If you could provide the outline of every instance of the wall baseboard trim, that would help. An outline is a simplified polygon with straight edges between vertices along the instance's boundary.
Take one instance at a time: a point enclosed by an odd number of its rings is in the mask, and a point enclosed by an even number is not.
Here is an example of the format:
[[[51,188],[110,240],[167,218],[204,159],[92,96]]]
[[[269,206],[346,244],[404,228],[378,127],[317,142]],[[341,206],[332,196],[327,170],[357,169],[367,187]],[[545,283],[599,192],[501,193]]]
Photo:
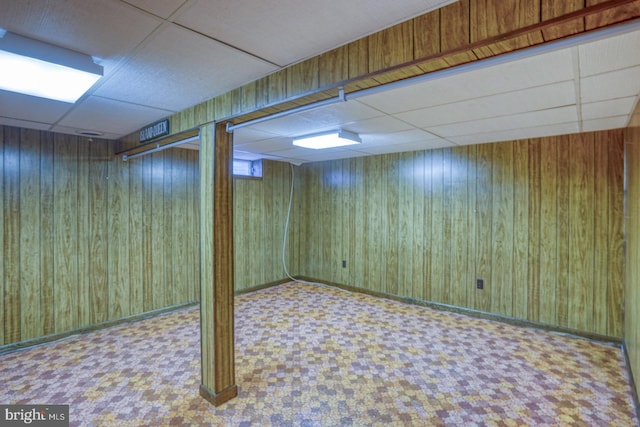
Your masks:
[[[284,278],[286,279],[282,279],[275,281],[266,283],[248,288],[240,290],[236,290],[233,295],[241,295],[273,287],[286,283],[293,281],[288,278]]]
[[[162,308],[121,318],[87,326],[59,333],[50,334],[45,336],[7,344],[0,346],[0,355],[9,353],[23,349],[40,345],[77,335],[84,334],[104,329],[110,327],[154,317],[176,311],[186,308],[200,305],[199,300]],[[241,290],[235,291],[235,295],[241,295],[275,286],[292,281],[288,278],[284,278],[280,280],[267,283]]]
[[[603,343],[610,344],[620,347],[623,342],[621,338],[608,336],[541,323],[526,320],[497,314],[473,309],[440,303],[399,296],[365,289],[337,283],[312,278],[304,276],[295,276],[297,279],[306,281],[315,282],[352,292],[356,292],[372,296],[435,309],[450,312],[491,320],[518,326],[541,330],[552,333],[560,334],[582,339],[586,339]]]
[[[41,337],[31,339],[8,344],[0,346],[0,355],[9,353],[59,340],[77,335],[85,334],[115,326],[155,317],[199,305],[199,301],[195,301],[161,308],[121,318],[87,326],[68,331],[48,335]]]
[[[628,353],[627,345],[623,342],[622,349],[629,378],[632,390],[633,401],[636,413],[636,418],[640,421],[640,402],[637,385],[634,379],[633,370],[632,372],[630,360]]]

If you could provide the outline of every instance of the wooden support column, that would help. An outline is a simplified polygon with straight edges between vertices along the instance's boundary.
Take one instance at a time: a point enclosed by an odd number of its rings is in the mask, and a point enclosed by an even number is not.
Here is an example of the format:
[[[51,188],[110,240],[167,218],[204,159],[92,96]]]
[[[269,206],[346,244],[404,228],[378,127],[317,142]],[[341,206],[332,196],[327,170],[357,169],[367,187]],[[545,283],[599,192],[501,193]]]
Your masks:
[[[202,379],[200,387],[200,395],[213,404],[217,406],[237,396],[234,367],[234,299],[233,228],[232,172],[232,134],[226,132],[226,123],[219,123],[215,125],[206,125],[201,128],[200,139],[200,255],[201,317],[201,357]]]

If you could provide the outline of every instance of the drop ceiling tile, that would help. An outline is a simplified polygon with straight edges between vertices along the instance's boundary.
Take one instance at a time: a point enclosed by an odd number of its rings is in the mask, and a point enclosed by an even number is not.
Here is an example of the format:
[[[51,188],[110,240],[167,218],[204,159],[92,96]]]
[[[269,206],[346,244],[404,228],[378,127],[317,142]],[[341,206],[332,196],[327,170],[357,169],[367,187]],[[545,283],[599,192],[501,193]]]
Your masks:
[[[414,129],[414,127],[402,121],[390,116],[382,116],[376,118],[350,123],[345,129],[359,134],[384,133],[392,133],[410,130]]]
[[[72,108],[74,104],[66,103],[2,90],[0,90],[0,117],[10,117],[17,120],[23,120],[27,122],[46,124],[53,124],[58,120]]]
[[[358,96],[356,100],[388,114],[394,114],[458,101],[465,99],[464,90],[458,86],[459,82],[456,77],[445,77],[440,79],[399,86],[389,90],[384,90],[364,96]]]
[[[632,112],[637,100],[637,96],[597,102],[584,104],[582,106],[582,120],[592,120],[600,118],[604,118],[623,115],[628,115]]]
[[[185,0],[122,0],[141,9],[160,17],[164,20],[168,18],[185,3]]]
[[[396,117],[415,126],[426,128],[432,126],[490,118],[575,104],[576,100],[575,93],[575,86],[572,80],[559,83],[517,91],[504,93],[453,103],[397,114]]]
[[[516,58],[523,56],[523,58],[505,62],[495,66],[481,69],[477,72],[470,75],[465,80],[465,85],[473,95],[468,97],[484,96],[492,94],[508,92],[534,87],[547,85],[572,79],[574,75],[573,68],[573,54],[569,48],[538,54],[527,58],[527,51],[519,51],[512,55]]]
[[[274,66],[202,36],[174,25],[166,25],[141,49],[136,52],[129,62],[120,68],[96,90],[95,94],[102,97],[175,111],[179,111],[207,100],[265,75],[275,70]]]
[[[99,136],[82,135],[82,132],[95,132],[91,129],[89,129],[74,127],[68,127],[56,125],[49,130],[57,133],[73,135],[87,137],[94,137],[102,139],[115,140],[122,136],[118,134],[106,132],[101,132]]]
[[[332,158],[329,160],[337,160],[342,159],[362,157],[369,154],[361,150],[350,147],[353,147],[352,146],[345,147],[343,151],[338,153],[332,153]],[[353,146],[359,148],[361,146]]]
[[[640,65],[640,30],[635,31],[596,41],[579,46],[580,70],[581,77],[585,77]]]
[[[506,141],[513,141],[522,139],[543,137],[547,136],[577,133],[580,131],[577,122],[570,122],[568,123],[560,123],[546,126],[542,125],[528,128],[504,130],[497,129],[493,131],[453,137],[449,138],[449,140],[459,145],[466,145]]]
[[[251,129],[268,133],[279,135],[285,135],[291,137],[306,134],[342,128],[351,130],[350,125],[355,122],[383,116],[383,113],[354,100],[344,102],[340,102],[302,112],[265,121],[251,126]]]
[[[587,120],[583,121],[583,131],[587,132],[590,131],[598,131],[602,130],[624,128],[627,126],[630,115],[622,115],[622,116],[608,117],[591,120]]]
[[[23,128],[28,129],[46,130],[50,130],[50,125],[48,124],[35,122],[24,120],[20,120],[12,118],[4,117],[0,116],[0,125],[10,126]]]
[[[107,0],[93,0],[89,3],[85,0],[46,1],[38,0],[21,0],[19,1],[3,1],[0,16],[0,28],[25,36],[45,41],[73,50],[108,60],[121,59],[124,55],[129,53],[155,29],[161,24],[160,20],[147,14],[136,8],[119,1]]]
[[[235,0],[232,4],[225,0],[193,0],[188,7],[178,15],[175,22],[281,66],[285,66],[313,56],[429,11],[452,1],[432,0],[406,0],[402,2],[390,2],[383,0],[352,0],[348,2],[341,0],[325,0],[321,2],[290,0],[265,0],[257,2],[253,0]]]
[[[466,135],[488,133],[494,131],[528,128],[539,126],[543,127],[560,123],[577,122],[577,111],[575,106],[570,106],[525,113],[453,124],[431,127],[426,129],[430,132],[455,142],[456,140],[451,137]]]
[[[60,126],[117,134],[121,136],[137,131],[142,127],[141,123],[146,124],[152,123],[170,115],[170,111],[157,109],[135,104],[133,104],[102,98],[95,96],[91,96],[75,107],[59,122]]]
[[[411,130],[389,133],[386,132],[382,133],[362,134],[360,135],[364,145],[369,146],[386,146],[390,144],[400,144],[430,141],[440,141],[441,138],[421,129],[411,129]]]
[[[267,132],[248,126],[246,127],[239,128],[233,131],[233,140],[234,146],[242,145],[243,144],[273,138],[279,135],[269,132]]]
[[[456,145],[443,139],[436,139],[434,140],[428,140],[420,142],[400,143],[394,144],[370,146],[371,145],[362,145],[361,150],[370,154],[383,154],[413,151],[418,151],[444,148],[454,146]]]
[[[580,83],[581,89],[581,98],[583,103],[588,103],[632,96],[637,96],[640,92],[640,66],[634,67],[588,77],[582,78]]]
[[[360,101],[389,114],[393,114],[462,101],[566,81],[573,79],[572,54],[570,50],[561,50],[526,58],[519,59],[509,62],[460,73],[455,70],[451,70],[443,73],[444,77],[438,78],[429,77],[426,81],[395,89],[391,91],[384,91],[356,98]],[[439,75],[435,72],[432,76]]]
[[[233,143],[235,147],[240,150],[249,152],[253,152],[272,153],[272,152],[284,150],[292,148],[292,142],[291,138],[285,137],[275,137],[277,138],[272,138],[258,141],[250,143],[238,144]]]

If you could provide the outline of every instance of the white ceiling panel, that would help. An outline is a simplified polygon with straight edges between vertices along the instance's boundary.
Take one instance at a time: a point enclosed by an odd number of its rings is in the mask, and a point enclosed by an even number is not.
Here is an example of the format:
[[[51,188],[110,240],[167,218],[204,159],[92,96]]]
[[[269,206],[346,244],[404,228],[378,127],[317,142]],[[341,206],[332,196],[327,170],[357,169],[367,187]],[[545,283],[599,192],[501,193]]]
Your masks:
[[[453,74],[449,71],[443,74],[442,78],[430,78],[426,80],[395,89],[391,92],[383,91],[357,98],[360,101],[388,114],[395,114],[435,106],[478,98],[535,87],[540,87],[573,79],[572,53],[565,51],[557,51],[529,58],[521,58],[513,61],[485,67],[477,65],[470,67],[470,71]],[[486,61],[490,63],[495,61]]]
[[[397,114],[396,117],[415,126],[423,128],[445,124],[483,119],[552,108],[562,106],[572,105],[576,103],[575,86],[573,80],[559,83],[517,91],[488,96],[434,107]]]
[[[277,135],[285,135],[291,137],[310,133],[336,129],[355,122],[378,117],[383,117],[384,114],[368,106],[356,101],[351,101],[347,102],[339,102],[311,110],[291,115],[284,116],[274,120],[270,120],[250,126],[252,129]]]
[[[388,147],[391,140],[395,144],[422,143],[447,143],[441,139],[441,138],[421,129],[410,129],[412,130],[390,133],[373,133],[361,135],[363,142],[363,146],[369,147],[374,146],[381,146]]]
[[[72,109],[59,123],[57,127],[73,128],[77,129],[92,130],[99,132],[113,134],[117,134],[124,129],[128,129],[128,132],[135,132],[138,128],[137,117],[145,117],[148,122],[152,122],[162,117],[167,116],[170,112],[135,104],[128,103],[92,96],[83,103],[83,108],[79,109]]]
[[[626,97],[640,93],[640,66],[629,68],[588,77],[581,79],[581,97],[583,103],[588,103]]]
[[[351,0],[347,2],[340,0],[264,0],[260,1],[248,0],[192,0],[176,19],[178,23],[280,66],[285,66],[324,52],[439,7],[454,0],[410,0],[390,2],[385,0]]]
[[[128,3],[164,19],[168,18],[182,6],[187,0],[123,0]]]
[[[133,56],[129,62],[120,69],[96,91],[96,95],[108,98],[175,111],[179,111],[204,101],[274,71],[275,67],[246,54],[182,28],[172,25],[165,25],[145,47]]]
[[[55,132],[63,134],[83,135],[84,136],[93,138],[93,137],[113,140],[117,135],[113,133],[103,132],[99,133],[99,135],[96,135],[96,131],[92,129],[73,127],[68,127],[57,125],[50,128],[49,130]],[[87,134],[83,134],[84,131]]]
[[[394,133],[413,129],[414,127],[392,116],[382,116],[366,120],[362,120],[354,123],[350,123],[345,129],[363,135],[375,133]]]
[[[573,53],[569,50],[553,51],[521,59],[517,59],[521,54],[525,56],[525,52],[513,53],[514,60],[505,62],[494,66],[484,68],[469,74],[460,76],[463,81],[461,85],[467,88],[470,94],[467,98],[472,98],[513,91],[534,87],[541,87],[546,85],[573,79]]]
[[[0,121],[4,122],[3,118],[9,118],[45,124],[54,122],[58,120],[70,109],[72,105],[67,103],[30,96],[7,91],[0,90]]]
[[[46,123],[42,123],[31,121],[25,120],[21,120],[12,118],[0,117],[0,125],[19,127],[27,129],[33,129],[46,131],[50,129],[50,124]]]
[[[236,144],[234,141],[234,147],[236,147],[242,151],[250,151],[266,153],[271,153],[275,151],[279,151],[288,149],[292,147],[292,139],[287,137],[276,137],[278,138],[273,138],[261,140],[255,142],[242,144]]]
[[[428,130],[442,137],[450,139],[452,137],[480,133],[495,132],[505,130],[528,128],[532,128],[536,126],[546,126],[560,123],[577,122],[577,112],[575,106],[570,106],[537,111],[535,111],[512,115],[452,124],[448,125],[428,127]]]
[[[595,131],[599,130],[612,129],[623,128],[627,126],[629,119],[629,115],[601,118],[590,120],[585,120],[583,123],[583,131]]]
[[[438,139],[434,140],[420,142],[400,143],[393,143],[393,151],[389,151],[389,146],[375,145],[377,146],[364,145],[360,147],[360,150],[369,154],[384,154],[392,152],[400,152],[415,151],[435,149],[450,147],[456,145],[443,139]]]
[[[592,42],[579,47],[580,69],[580,73],[582,77],[587,77],[593,75],[604,73],[640,65],[640,32],[636,31]]]
[[[120,1],[108,0],[38,0],[0,0],[0,28],[25,36],[48,42],[63,47],[101,58],[105,60],[118,61],[128,54],[156,28],[161,24],[160,20]]]
[[[238,146],[245,143],[249,143],[272,138],[276,137],[277,135],[273,133],[260,130],[253,127],[244,127],[238,129],[233,132],[233,140],[234,146]]]
[[[594,120],[600,118],[604,118],[623,115],[627,115],[632,111],[634,106],[637,101],[637,97],[626,97],[628,98],[623,98],[598,102],[585,104],[582,105],[582,119],[586,121],[589,120]]]
[[[569,123],[562,123],[551,125],[541,125],[528,128],[522,128],[506,130],[497,130],[489,132],[453,137],[448,139],[459,145],[465,145],[506,141],[512,141],[529,138],[534,138],[550,136],[576,133],[580,131],[578,124],[574,121]]]

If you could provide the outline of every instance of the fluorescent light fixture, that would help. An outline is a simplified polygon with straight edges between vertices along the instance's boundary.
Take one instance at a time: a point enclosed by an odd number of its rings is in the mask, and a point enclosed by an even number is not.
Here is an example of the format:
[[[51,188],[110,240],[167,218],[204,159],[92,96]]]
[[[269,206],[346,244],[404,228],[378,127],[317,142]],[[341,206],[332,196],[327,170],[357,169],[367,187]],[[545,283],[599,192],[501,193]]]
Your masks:
[[[91,56],[14,34],[3,30],[0,34],[0,89],[70,103],[76,102],[103,74],[103,67],[94,63]]]
[[[293,145],[294,145],[306,148],[317,149],[322,149],[343,146],[352,145],[361,143],[361,139],[359,138],[358,134],[340,129],[331,131],[316,133],[293,138]]]

